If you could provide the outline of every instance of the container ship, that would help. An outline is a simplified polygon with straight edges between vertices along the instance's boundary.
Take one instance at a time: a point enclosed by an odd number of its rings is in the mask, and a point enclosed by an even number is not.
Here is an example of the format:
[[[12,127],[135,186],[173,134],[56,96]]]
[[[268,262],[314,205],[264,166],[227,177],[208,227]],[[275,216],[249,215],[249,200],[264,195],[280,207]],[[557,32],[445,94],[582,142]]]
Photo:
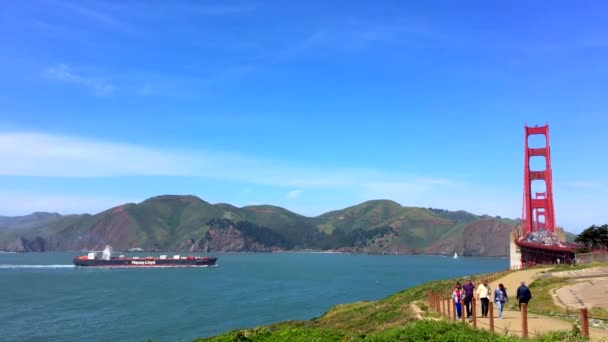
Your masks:
[[[78,256],[73,259],[74,266],[99,267],[197,267],[214,266],[217,260],[216,257],[185,256],[177,255],[170,256],[164,255],[157,257],[147,256],[149,257],[126,257],[123,255],[116,257],[112,255],[112,247],[106,246],[100,257],[97,252],[91,252],[83,256]]]

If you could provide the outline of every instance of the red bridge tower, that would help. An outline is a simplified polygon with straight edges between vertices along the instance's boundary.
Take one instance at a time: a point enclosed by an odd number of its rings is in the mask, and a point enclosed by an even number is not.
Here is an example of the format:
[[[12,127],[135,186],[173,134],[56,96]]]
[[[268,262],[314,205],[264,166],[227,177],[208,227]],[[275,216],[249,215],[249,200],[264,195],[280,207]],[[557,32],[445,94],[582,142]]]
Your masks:
[[[555,233],[555,222],[552,183],[552,175],[549,140],[549,129],[548,125],[531,127],[525,126],[525,158],[524,181],[524,192],[522,214],[522,231],[524,237],[532,232],[546,230]],[[545,139],[545,143],[544,147],[529,148],[529,137],[533,135],[544,135]],[[544,170],[530,170],[530,159],[533,157],[544,157],[545,161],[545,166]],[[537,182],[540,187],[544,186],[545,191],[532,193],[532,182]]]

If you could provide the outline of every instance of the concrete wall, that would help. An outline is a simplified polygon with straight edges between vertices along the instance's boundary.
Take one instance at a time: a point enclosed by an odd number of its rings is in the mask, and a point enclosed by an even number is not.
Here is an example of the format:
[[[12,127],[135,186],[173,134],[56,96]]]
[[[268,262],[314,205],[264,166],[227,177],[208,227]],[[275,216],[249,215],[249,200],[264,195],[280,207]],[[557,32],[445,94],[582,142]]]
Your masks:
[[[578,264],[590,264],[595,262],[598,263],[608,263],[608,253],[580,253],[575,255],[577,265]]]
[[[510,267],[517,267],[521,265],[521,253],[519,248],[515,243],[515,233],[517,228],[513,228],[515,229],[512,229],[509,235],[510,245]]]

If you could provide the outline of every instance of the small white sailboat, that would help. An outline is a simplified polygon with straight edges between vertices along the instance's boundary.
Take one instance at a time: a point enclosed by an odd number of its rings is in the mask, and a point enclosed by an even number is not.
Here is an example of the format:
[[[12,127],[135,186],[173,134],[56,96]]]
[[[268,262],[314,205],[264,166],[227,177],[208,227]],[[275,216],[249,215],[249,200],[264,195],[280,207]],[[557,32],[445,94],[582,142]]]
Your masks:
[[[458,256],[456,252],[455,251],[453,258],[454,259],[458,259]]]

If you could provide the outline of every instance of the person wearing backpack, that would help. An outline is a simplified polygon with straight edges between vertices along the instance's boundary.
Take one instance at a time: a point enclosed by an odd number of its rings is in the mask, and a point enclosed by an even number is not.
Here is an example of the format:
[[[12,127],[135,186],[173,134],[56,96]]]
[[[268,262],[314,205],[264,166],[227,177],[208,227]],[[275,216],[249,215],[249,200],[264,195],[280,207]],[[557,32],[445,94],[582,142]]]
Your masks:
[[[532,295],[530,290],[525,284],[525,282],[521,281],[520,286],[517,290],[517,294],[516,294],[519,305],[519,309],[521,312],[521,304],[523,303],[528,304],[529,300],[532,299]]]
[[[494,292],[494,301],[496,304],[498,308],[498,317],[503,320],[503,311],[505,303],[508,302],[508,297],[506,289],[502,283],[500,283]]]

